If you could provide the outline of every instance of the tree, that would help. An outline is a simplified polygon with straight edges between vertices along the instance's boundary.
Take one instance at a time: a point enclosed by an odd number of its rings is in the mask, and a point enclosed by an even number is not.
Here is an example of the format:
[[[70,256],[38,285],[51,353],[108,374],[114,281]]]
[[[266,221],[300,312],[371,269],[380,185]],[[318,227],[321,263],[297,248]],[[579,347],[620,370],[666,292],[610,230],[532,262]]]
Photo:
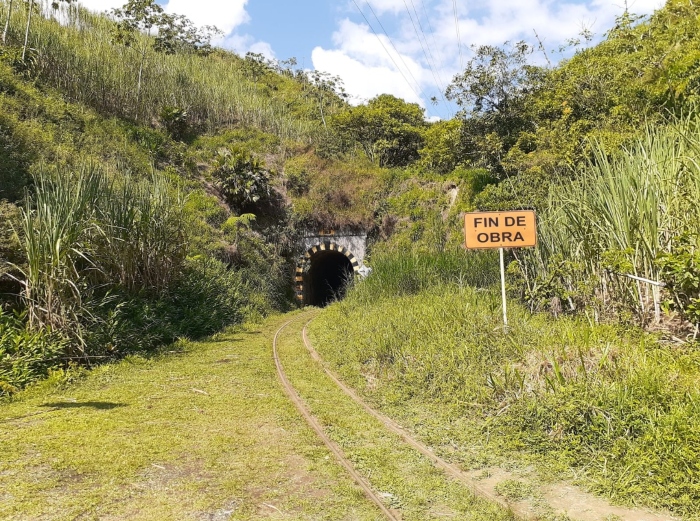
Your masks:
[[[337,76],[333,76],[326,72],[314,70],[308,73],[308,77],[309,81],[313,87],[312,94],[317,101],[322,122],[326,129],[327,125],[324,113],[324,105],[339,99],[344,100],[348,99],[348,94],[346,93],[342,79]]]
[[[425,125],[423,109],[419,105],[407,102],[388,94],[383,94],[372,99],[365,105],[350,108],[334,116],[332,120],[333,126],[340,136],[349,143],[359,145],[371,161],[390,167],[405,166],[419,158],[418,150],[422,144],[422,130]]]
[[[460,142],[462,122],[459,118],[433,123],[427,128],[423,134],[424,145],[419,151],[421,165],[426,168],[442,174],[446,174],[452,171],[461,162],[460,153]]]
[[[29,35],[30,27],[33,13],[34,9],[34,0],[29,0],[27,20],[24,43],[23,47],[22,56],[21,58],[23,63],[25,61]]]
[[[522,41],[513,45],[507,42],[501,47],[487,45],[475,47],[475,56],[468,61],[464,71],[453,79],[446,92],[447,97],[462,107],[461,116],[464,120],[462,138],[463,153],[474,166],[485,166],[502,174],[501,161],[510,148],[516,143],[520,132],[532,128],[532,122],[526,102],[527,95],[538,87],[545,70],[528,64],[528,59],[534,49]]]
[[[183,15],[163,13],[158,21],[158,33],[155,38],[154,49],[165,54],[186,53],[195,53],[201,55],[209,55],[213,50],[210,40],[224,33],[214,26],[208,25],[201,28],[196,27],[188,18]]]
[[[138,45],[138,51],[141,57],[137,81],[136,119],[138,119],[144,65],[146,59],[147,43],[136,36],[140,32],[145,32],[150,38],[153,27],[158,25],[164,12],[161,6],[155,3],[155,0],[130,0],[122,8],[113,9],[112,13],[118,21],[113,38],[113,42],[120,43],[128,48]]]

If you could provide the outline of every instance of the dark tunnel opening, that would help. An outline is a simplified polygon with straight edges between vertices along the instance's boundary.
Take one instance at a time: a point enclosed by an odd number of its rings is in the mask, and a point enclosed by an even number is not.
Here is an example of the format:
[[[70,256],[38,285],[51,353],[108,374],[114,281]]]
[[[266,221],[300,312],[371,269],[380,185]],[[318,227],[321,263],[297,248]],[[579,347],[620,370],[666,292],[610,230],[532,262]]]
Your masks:
[[[318,251],[311,257],[309,269],[305,276],[304,286],[305,292],[303,304],[323,307],[335,300],[339,300],[344,297],[347,284],[352,278],[354,273],[352,264],[346,256],[336,251]]]

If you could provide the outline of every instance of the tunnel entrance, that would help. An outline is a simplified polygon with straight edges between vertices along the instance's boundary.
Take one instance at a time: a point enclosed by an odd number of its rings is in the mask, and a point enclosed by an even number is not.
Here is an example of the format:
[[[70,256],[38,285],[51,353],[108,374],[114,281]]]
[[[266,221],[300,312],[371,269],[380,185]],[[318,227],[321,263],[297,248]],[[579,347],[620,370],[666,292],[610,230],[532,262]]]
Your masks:
[[[309,267],[304,277],[304,304],[323,307],[335,300],[343,299],[348,282],[352,280],[354,272],[353,264],[346,255],[337,251],[317,251],[309,260]]]

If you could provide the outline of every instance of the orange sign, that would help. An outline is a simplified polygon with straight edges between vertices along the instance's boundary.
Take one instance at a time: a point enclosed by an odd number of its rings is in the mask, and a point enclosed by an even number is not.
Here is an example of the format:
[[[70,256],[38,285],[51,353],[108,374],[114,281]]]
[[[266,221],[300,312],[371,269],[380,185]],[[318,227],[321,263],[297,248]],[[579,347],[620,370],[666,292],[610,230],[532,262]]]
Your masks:
[[[474,212],[465,214],[465,240],[467,249],[512,248],[531,247],[535,246],[537,241],[535,212],[531,210],[523,211],[491,212]]]

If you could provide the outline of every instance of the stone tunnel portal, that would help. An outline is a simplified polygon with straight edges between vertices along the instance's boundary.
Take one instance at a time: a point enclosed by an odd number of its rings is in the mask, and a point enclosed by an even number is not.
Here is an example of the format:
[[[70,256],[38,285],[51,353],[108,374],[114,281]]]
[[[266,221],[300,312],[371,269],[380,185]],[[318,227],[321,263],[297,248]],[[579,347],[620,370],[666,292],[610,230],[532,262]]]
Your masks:
[[[354,273],[352,264],[346,256],[336,251],[327,250],[318,252],[310,258],[308,270],[304,277],[304,304],[323,307],[335,300],[339,300],[343,298],[347,284],[352,280]]]
[[[331,238],[320,236],[311,236],[306,238],[305,246],[308,250],[299,260],[296,270],[296,296],[298,303],[302,306],[310,305],[322,307],[333,301],[343,298],[348,282],[352,281],[356,275],[361,273],[362,264],[365,248],[365,236],[336,236]],[[361,253],[359,259],[349,248]]]

